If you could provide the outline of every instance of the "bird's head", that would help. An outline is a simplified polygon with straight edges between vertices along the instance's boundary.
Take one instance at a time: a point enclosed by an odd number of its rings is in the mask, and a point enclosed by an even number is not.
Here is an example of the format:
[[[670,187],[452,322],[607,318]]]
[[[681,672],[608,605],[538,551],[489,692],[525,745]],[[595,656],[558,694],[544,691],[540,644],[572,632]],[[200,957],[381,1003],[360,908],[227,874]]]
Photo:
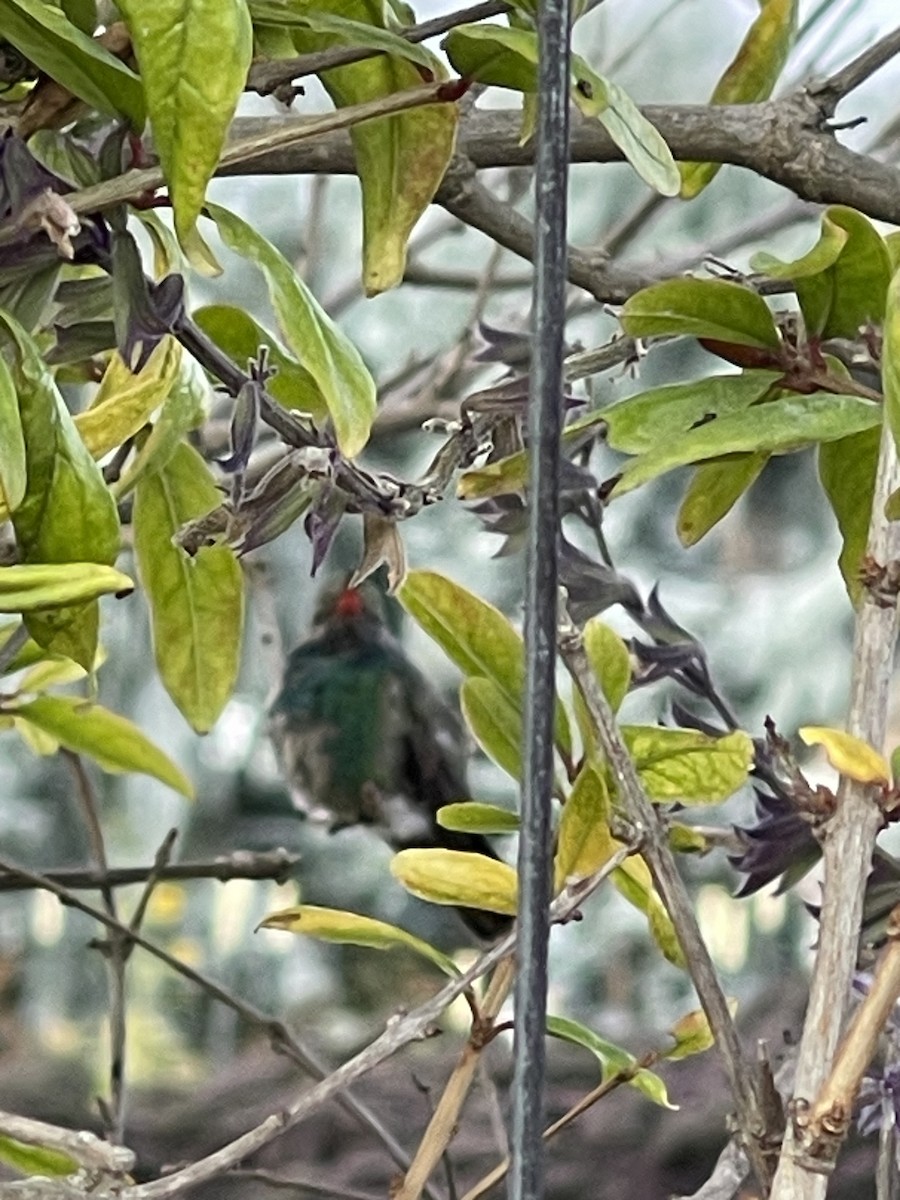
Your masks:
[[[345,577],[325,587],[318,598],[313,624],[316,629],[352,628],[364,632],[394,625],[389,608],[392,603],[378,583],[370,578],[355,586],[351,586],[349,578]]]

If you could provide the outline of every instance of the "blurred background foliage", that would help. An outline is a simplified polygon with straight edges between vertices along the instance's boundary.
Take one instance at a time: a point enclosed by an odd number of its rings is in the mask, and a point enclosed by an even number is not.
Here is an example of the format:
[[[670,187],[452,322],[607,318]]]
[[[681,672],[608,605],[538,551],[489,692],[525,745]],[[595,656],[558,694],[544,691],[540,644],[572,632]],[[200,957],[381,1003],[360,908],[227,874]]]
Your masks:
[[[212,733],[200,740],[192,734],[155,679],[147,623],[136,596],[129,607],[106,604],[100,700],[132,718],[196,779],[198,799],[192,806],[149,778],[95,775],[113,864],[147,864],[170,827],[179,826],[178,857],[192,859],[283,846],[303,856],[294,881],[283,886],[245,881],[168,883],[156,888],[146,923],[147,934],[268,1013],[286,1013],[307,1038],[336,1054],[362,1042],[397,1005],[411,1006],[435,984],[431,969],[396,951],[389,966],[373,951],[333,947],[254,928],[266,912],[303,899],[363,911],[399,923],[452,949],[465,941],[455,916],[410,899],[387,874],[388,850],[360,829],[329,836],[293,816],[265,736],[265,709],[277,683],[280,658],[306,631],[316,591],[307,543],[299,526],[246,561],[250,602],[244,661],[237,693]],[[768,713],[788,736],[802,723],[841,722],[850,655],[851,612],[836,565],[838,537],[815,484],[811,454],[775,459],[745,499],[698,547],[684,551],[677,542],[672,519],[686,477],[680,472],[615,502],[604,525],[614,562],[645,593],[658,581],[665,606],[705,646],[713,676],[752,736]],[[410,478],[424,469],[439,440],[418,427],[429,414],[450,416],[467,392],[500,378],[502,365],[475,362],[478,321],[523,335],[529,314],[528,274],[522,262],[435,209],[414,234],[406,285],[367,301],[358,284],[360,247],[357,184],[347,177],[218,179],[210,196],[248,218],[289,257],[357,344],[380,383],[382,412],[364,462]],[[578,166],[572,177],[571,241],[639,264],[697,266],[710,254],[740,271],[761,246],[790,259],[816,238],[816,213],[763,180],[727,166],[704,195],[690,205],[652,198],[628,166]],[[102,1070],[106,985],[101,955],[84,952],[94,924],[43,893],[0,893],[0,980],[5,1048],[40,1045]],[[663,961],[648,940],[644,920],[610,891],[592,900],[581,921],[556,931],[552,944],[551,1010],[579,1017],[616,1040],[646,1045],[691,1003],[687,978]],[[577,25],[576,49],[641,102],[703,102],[757,7],[743,0],[606,0]],[[697,886],[700,918],[729,993],[749,1003],[789,971],[803,970],[814,931],[799,895],[733,900],[736,876],[719,852],[684,864]],[[189,1083],[235,1052],[247,1034],[238,1018],[139,952],[129,964],[131,1073],[137,1083]],[[13,737],[2,735],[0,840],[11,857],[41,870],[85,864],[89,857],[69,768],[60,758],[35,758]],[[442,570],[520,619],[522,556],[494,557],[500,544],[461,503],[449,500],[403,526],[410,563]],[[851,0],[821,0],[801,5],[802,33],[783,88],[844,62],[886,28],[894,6]],[[692,344],[654,350],[634,371],[615,370],[589,383],[594,404],[713,371],[716,362]],[[898,94],[896,62],[851,97],[845,117],[870,118],[848,140],[893,155],[890,98]],[[262,280],[218,243],[224,276],[191,284],[193,303],[237,303],[271,326]],[[573,290],[568,335],[572,346],[600,346],[617,330],[614,317]],[[404,631],[410,654],[450,695],[457,685],[453,670],[421,633]],[[514,804],[509,781],[478,758],[469,771],[473,797]],[[662,719],[672,696],[655,688],[626,699],[625,719]],[[495,172],[490,184],[529,210],[529,171]],[[709,814],[709,822],[740,823],[752,814],[749,794]],[[313,82],[295,105],[303,113],[328,104]],[[271,115],[275,102],[247,98],[241,116]],[[608,451],[591,464],[602,479],[615,469]],[[637,632],[614,610],[607,617],[625,637]],[[489,93],[479,103],[511,105],[512,93]],[[350,560],[353,549],[338,545],[331,558]],[[419,20],[445,6],[419,4]]]

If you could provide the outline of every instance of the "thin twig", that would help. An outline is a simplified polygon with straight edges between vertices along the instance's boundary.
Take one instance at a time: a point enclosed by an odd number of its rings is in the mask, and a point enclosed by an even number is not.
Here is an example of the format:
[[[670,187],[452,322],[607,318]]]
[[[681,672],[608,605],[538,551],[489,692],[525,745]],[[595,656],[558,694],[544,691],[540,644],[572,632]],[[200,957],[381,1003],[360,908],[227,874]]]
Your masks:
[[[126,1054],[127,1047],[126,966],[128,954],[127,944],[118,933],[112,932],[108,938],[96,944],[105,957],[109,980],[110,1072],[110,1101],[103,1114],[108,1118],[111,1139],[120,1144],[124,1139]],[[96,867],[100,872],[108,872],[108,864],[95,791],[81,757],[77,754],[63,748],[60,753],[71,769],[75,782],[75,790]],[[109,917],[118,923],[118,909],[114,889],[104,883],[100,889],[102,902]]]
[[[234,879],[271,879],[278,883],[285,883],[300,860],[300,856],[280,849],[268,852],[237,851],[210,861],[183,862],[165,865],[158,869],[155,865],[103,869],[60,869],[41,872],[39,876],[68,890],[99,890],[104,887],[128,886],[143,882],[153,876],[160,880],[187,880],[209,878],[224,882]],[[26,890],[44,886],[34,884],[17,873],[9,873],[0,869],[0,892]]]
[[[73,1130],[0,1110],[0,1134],[24,1143],[60,1152],[87,1168],[115,1174],[124,1174],[133,1168],[136,1156],[130,1149],[104,1141],[88,1130]]]
[[[176,958],[155,944],[47,877],[4,859],[0,859],[0,870],[22,877],[30,886],[51,892],[64,904],[84,912],[112,931],[128,937],[129,941],[139,946],[247,1021],[266,1032],[274,1049],[295,1063],[314,1079],[321,1081],[327,1078],[326,1070],[313,1053],[301,1044],[284,1023],[272,1018],[239,997],[208,976]],[[408,1154],[376,1115],[347,1089],[336,1091],[333,1097],[351,1115],[378,1138],[398,1166],[405,1171],[410,1162]],[[427,1194],[431,1200],[438,1200],[436,1193],[429,1187]]]
[[[643,837],[641,853],[646,860],[675,929],[696,991],[712,1030],[728,1076],[738,1122],[753,1168],[763,1185],[771,1173],[761,1145],[766,1132],[766,1122],[751,1069],[744,1056],[734,1024],[713,963],[701,934],[691,901],[666,840],[664,828],[644,790],[632,760],[623,741],[612,710],[591,669],[579,632],[572,627],[561,635],[560,652],[587,705],[616,783],[624,813]]]
[[[19,652],[27,643],[29,635],[24,623],[20,623],[0,647],[0,674],[5,673]]]
[[[838,71],[822,82],[814,84],[809,88],[810,93],[832,111],[839,101],[863,83],[883,66],[900,53],[900,27],[879,40]]]

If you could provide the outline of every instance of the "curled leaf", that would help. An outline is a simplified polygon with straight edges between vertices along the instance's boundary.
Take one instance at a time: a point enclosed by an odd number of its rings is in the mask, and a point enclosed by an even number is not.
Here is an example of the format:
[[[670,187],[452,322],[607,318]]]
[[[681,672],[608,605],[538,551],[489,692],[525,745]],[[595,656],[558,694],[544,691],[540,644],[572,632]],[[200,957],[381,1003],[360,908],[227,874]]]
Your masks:
[[[862,783],[890,783],[891,769],[885,757],[864,741],[846,732],[827,727],[806,726],[799,729],[799,735],[807,745],[823,745],[830,764],[841,774]]]

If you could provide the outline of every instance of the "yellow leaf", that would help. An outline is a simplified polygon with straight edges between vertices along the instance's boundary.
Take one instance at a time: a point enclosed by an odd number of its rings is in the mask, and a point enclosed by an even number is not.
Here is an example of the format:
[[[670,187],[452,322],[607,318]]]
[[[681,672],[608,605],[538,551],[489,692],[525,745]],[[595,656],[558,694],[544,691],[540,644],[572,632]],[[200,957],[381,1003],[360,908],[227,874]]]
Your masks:
[[[279,929],[308,936],[331,943],[359,945],[374,949],[386,950],[402,946],[413,950],[431,961],[452,978],[459,975],[458,969],[450,959],[425,941],[394,925],[353,912],[310,905],[299,905],[269,914],[260,924],[259,928]]]
[[[433,903],[477,908],[508,915],[515,915],[517,908],[517,876],[512,867],[477,853],[437,849],[408,849],[397,853],[390,863],[392,875],[411,893]]]
[[[664,1055],[668,1061],[676,1061],[705,1051],[714,1045],[715,1040],[706,1015],[700,1008],[685,1014],[668,1032],[676,1044]],[[729,998],[728,1007],[733,1017],[737,1009],[737,999]]]
[[[822,745],[832,766],[841,774],[862,783],[890,783],[891,771],[887,760],[869,744],[845,732],[827,727],[807,726],[799,729],[799,735],[807,745]]]

